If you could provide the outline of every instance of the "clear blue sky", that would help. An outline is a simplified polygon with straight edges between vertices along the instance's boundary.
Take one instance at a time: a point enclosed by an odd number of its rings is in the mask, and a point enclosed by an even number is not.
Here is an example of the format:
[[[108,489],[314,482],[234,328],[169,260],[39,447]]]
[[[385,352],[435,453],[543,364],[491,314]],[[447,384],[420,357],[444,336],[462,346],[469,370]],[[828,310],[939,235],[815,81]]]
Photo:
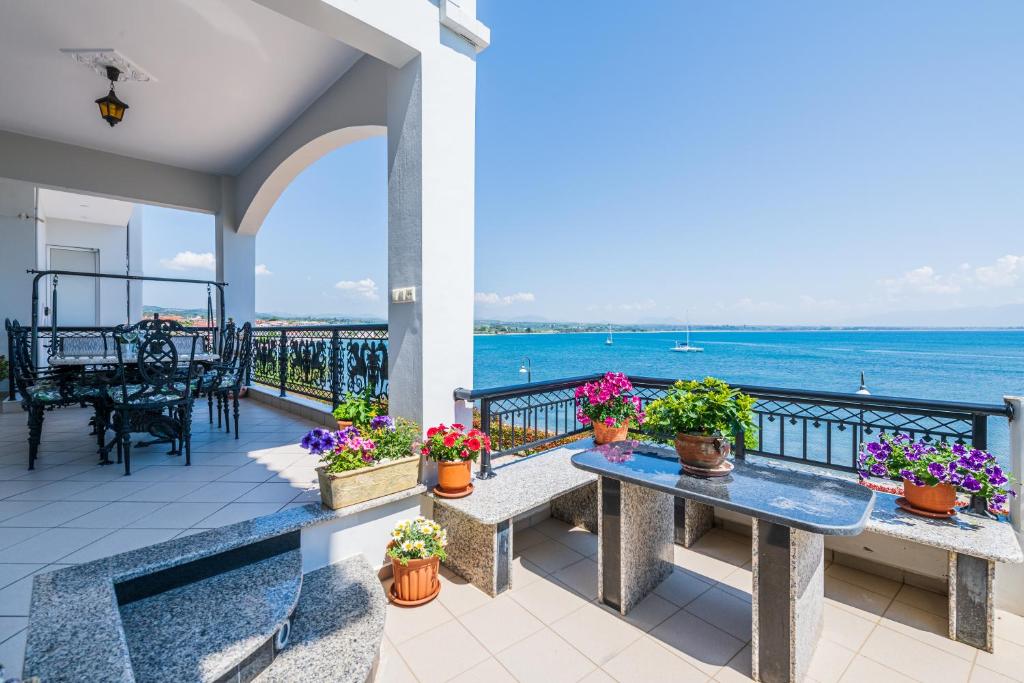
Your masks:
[[[492,45],[478,61],[477,216],[477,317],[630,322],[691,317],[695,323],[856,323],[903,311],[937,310],[935,323],[956,322],[958,309],[1024,302],[1024,3],[1017,0],[824,3],[807,1],[781,3],[664,1],[637,3],[480,0],[479,16],[492,27]],[[373,140],[336,151],[304,171],[275,206],[258,236],[258,261],[271,272],[258,278],[259,310],[383,315],[386,284],[386,168],[384,140]],[[166,272],[165,261],[182,251],[212,252],[212,219],[152,209],[146,216],[146,272]],[[189,271],[197,275],[206,261],[185,258]]]

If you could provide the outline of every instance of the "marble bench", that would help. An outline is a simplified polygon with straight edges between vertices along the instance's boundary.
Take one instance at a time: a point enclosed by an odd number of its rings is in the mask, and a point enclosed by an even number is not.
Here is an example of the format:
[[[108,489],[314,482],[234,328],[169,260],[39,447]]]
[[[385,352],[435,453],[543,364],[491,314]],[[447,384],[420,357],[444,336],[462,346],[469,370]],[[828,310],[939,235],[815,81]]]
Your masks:
[[[947,571],[949,638],[989,652],[994,650],[994,580],[996,563],[1024,563],[1024,555],[1012,526],[1008,522],[963,511],[951,519],[928,519],[905,512],[896,505],[896,496],[878,492],[874,508],[864,530],[945,551],[948,555]],[[676,541],[688,548],[715,524],[714,508],[710,505],[675,499]]]
[[[510,588],[512,584],[512,532],[515,518],[545,504],[551,504],[551,516],[596,532],[597,516],[596,486],[597,476],[573,467],[570,461],[572,455],[594,446],[590,438],[563,447],[517,460],[495,468],[495,478],[474,481],[475,490],[470,496],[459,499],[444,499],[433,496],[433,518],[448,530],[449,542],[445,566],[492,597]]]

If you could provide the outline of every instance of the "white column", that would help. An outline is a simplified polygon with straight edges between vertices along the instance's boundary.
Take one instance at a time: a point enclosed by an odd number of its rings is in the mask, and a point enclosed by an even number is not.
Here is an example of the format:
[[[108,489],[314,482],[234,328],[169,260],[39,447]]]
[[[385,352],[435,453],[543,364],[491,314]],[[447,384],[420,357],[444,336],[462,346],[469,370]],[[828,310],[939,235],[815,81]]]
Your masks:
[[[143,212],[142,205],[134,205],[132,213],[127,228],[128,250],[128,272],[132,275],[143,275],[142,266]],[[128,303],[129,321],[134,322],[141,320],[142,314],[144,281],[131,281],[128,289],[129,293]]]
[[[232,182],[225,178],[222,183],[222,201],[220,210],[216,215],[215,225],[216,237],[216,280],[229,283],[225,290],[225,310],[219,313],[223,319],[232,318],[239,326],[246,322],[253,322],[255,318],[255,235],[238,234]],[[216,292],[214,292],[215,302],[216,307]]]
[[[475,55],[469,44],[456,39],[422,54],[392,74],[388,84],[389,221],[389,288],[416,287],[415,303],[389,303],[390,406],[393,413],[418,421],[425,429],[440,422],[470,422],[469,409],[453,400],[452,393],[457,386],[472,387],[473,349],[475,103]]]
[[[36,192],[33,184],[10,180],[0,180],[0,233],[3,237],[3,246],[0,250],[0,289],[4,294],[0,308],[0,322],[5,318],[17,319],[19,323],[28,326],[31,322],[31,289],[32,275],[26,273],[26,269],[38,267],[45,268],[45,260],[37,267],[37,253],[44,253],[41,246],[37,249]],[[0,327],[0,354],[8,355],[8,343],[5,331]],[[45,287],[40,283],[40,296],[44,297]]]

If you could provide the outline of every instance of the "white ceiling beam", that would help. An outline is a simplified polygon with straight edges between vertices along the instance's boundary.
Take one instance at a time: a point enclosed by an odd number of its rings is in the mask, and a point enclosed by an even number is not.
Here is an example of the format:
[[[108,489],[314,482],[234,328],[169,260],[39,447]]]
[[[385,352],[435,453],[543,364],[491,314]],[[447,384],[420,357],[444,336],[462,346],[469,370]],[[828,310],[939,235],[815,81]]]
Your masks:
[[[0,177],[24,181],[49,188],[209,213],[218,211],[221,199],[221,176],[118,155],[45,139],[0,130]]]

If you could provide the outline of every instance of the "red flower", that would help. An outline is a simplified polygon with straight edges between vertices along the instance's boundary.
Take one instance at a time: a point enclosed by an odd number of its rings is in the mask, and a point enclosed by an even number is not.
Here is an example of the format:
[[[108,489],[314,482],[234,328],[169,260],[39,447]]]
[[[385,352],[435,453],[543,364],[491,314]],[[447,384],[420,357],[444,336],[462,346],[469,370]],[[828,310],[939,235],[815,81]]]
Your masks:
[[[442,431],[441,428],[437,427],[431,427],[433,428],[428,429],[426,434],[427,434],[428,439],[432,437],[441,431]]]
[[[466,435],[470,437],[479,436],[483,433],[478,429],[475,428],[470,430]]]
[[[445,447],[450,448],[454,447],[456,442],[456,436],[452,434],[447,434],[444,438],[443,442]]]
[[[421,454],[425,456],[429,455],[430,451],[429,447],[425,446],[424,445],[421,449]]]
[[[464,449],[464,450],[461,451],[460,456],[464,459],[468,458],[469,456],[469,451],[468,451]]]
[[[472,451],[478,451],[482,448],[482,443],[480,439],[475,437],[471,437],[467,439],[466,444],[467,448]]]
[[[459,423],[453,423],[451,427],[455,430],[462,431],[465,429],[465,426]]]

